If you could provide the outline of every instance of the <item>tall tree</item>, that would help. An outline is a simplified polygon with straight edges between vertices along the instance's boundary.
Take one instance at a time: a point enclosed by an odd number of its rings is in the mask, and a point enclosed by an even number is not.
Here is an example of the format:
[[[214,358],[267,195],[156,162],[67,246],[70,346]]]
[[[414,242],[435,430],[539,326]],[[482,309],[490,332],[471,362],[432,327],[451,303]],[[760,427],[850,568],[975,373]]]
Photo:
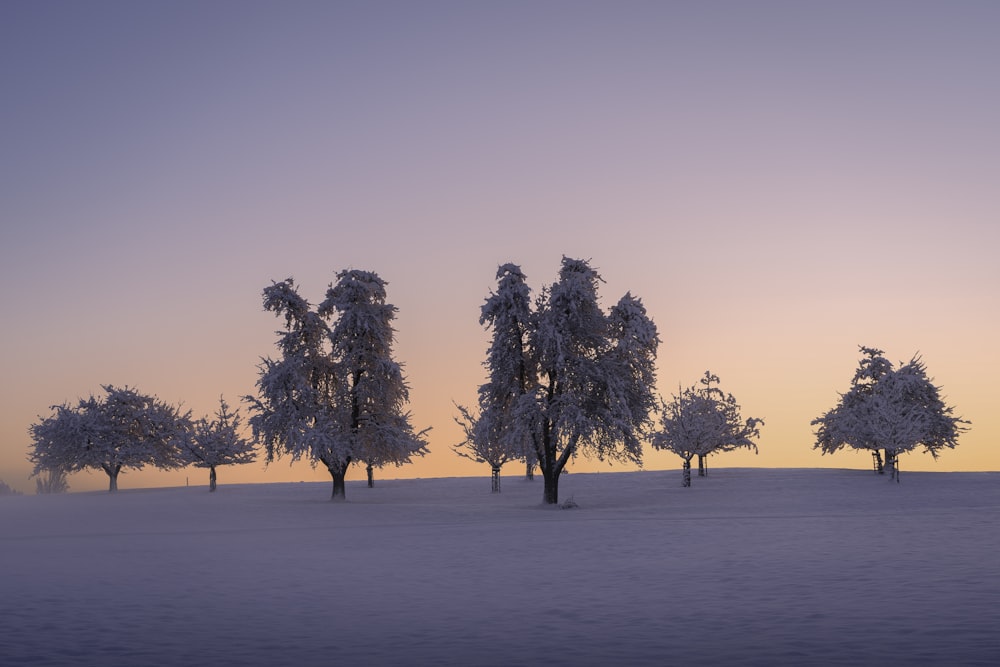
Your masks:
[[[148,465],[164,469],[177,468],[185,463],[179,447],[189,435],[191,427],[190,413],[180,413],[179,409],[128,387],[120,388],[105,384],[106,397],[81,399],[76,405],[65,404],[53,407],[54,413],[29,427],[34,447],[28,459],[34,464],[34,474],[52,470],[73,472],[89,468],[101,469],[109,476],[109,492],[118,490],[118,476],[124,468],[140,469]]]
[[[691,487],[691,461],[694,456],[704,457],[712,453],[728,451],[739,448],[757,449],[755,439],[759,437],[759,429],[764,421],[758,418],[742,419],[740,408],[732,394],[724,394],[717,386],[719,378],[707,370],[705,374],[699,381],[700,387],[696,385],[678,392],[669,403],[664,403],[660,415],[660,428],[653,434],[651,444],[655,449],[672,451],[682,458],[683,487]]]
[[[499,468],[510,460],[524,459],[529,476],[537,459],[528,434],[518,426],[515,414],[519,401],[535,385],[536,372],[529,355],[528,340],[532,317],[530,291],[524,274],[517,265],[508,263],[499,267],[496,276],[498,283],[497,290],[488,297],[481,310],[480,323],[493,332],[485,363],[489,380],[478,388],[478,416],[464,406],[457,406],[460,414],[456,419],[467,438],[454,448],[459,455],[491,465],[494,492],[499,492]]]
[[[601,459],[641,462],[641,440],[651,424],[648,411],[653,404],[654,362],[659,338],[640,301],[627,294],[608,315],[602,311],[598,301],[599,274],[586,261],[564,257],[557,281],[538,295],[533,311],[528,308],[527,288],[519,268],[511,264],[500,267],[498,291],[484,305],[482,322],[495,331],[487,363],[489,381],[480,388],[480,409],[491,410],[490,424],[512,443],[528,444],[544,479],[543,502],[558,504],[558,481],[566,465],[576,454],[593,455]]]
[[[321,317],[337,316],[329,336],[340,379],[341,399],[349,409],[349,421],[345,430],[359,456],[367,464],[369,487],[374,482],[370,470],[391,464],[398,466],[410,462],[413,456],[423,456],[427,451],[425,437],[430,428],[415,432],[410,422],[412,416],[406,409],[409,399],[409,390],[403,374],[402,365],[392,358],[395,330],[392,325],[397,309],[386,301],[386,282],[373,272],[358,270],[344,270],[337,275],[337,283],[329,288],[319,310]]]
[[[967,430],[970,422],[954,415],[954,408],[946,405],[940,395],[940,390],[927,375],[923,361],[917,355],[897,368],[884,357],[882,350],[861,346],[862,357],[850,387],[836,406],[811,422],[816,428],[816,442],[813,446],[826,454],[835,452],[845,446],[873,451],[878,472],[884,472],[882,454],[886,460],[884,466],[898,482],[898,456],[922,445],[935,459],[943,448],[954,448],[961,433]]]
[[[385,303],[385,283],[375,273],[351,270],[339,272],[337,284],[329,287],[325,301],[315,310],[299,295],[291,278],[264,289],[264,309],[285,317],[285,332],[279,332],[278,346],[283,356],[278,360],[265,359],[260,368],[257,397],[246,397],[253,414],[249,421],[255,435],[264,444],[268,462],[282,454],[323,464],[333,477],[333,500],[346,498],[346,475],[349,465],[360,460],[377,467],[391,463],[400,465],[426,452],[425,430],[415,434],[409,422],[410,414],[403,411],[409,396],[401,366],[392,359],[394,305]]]
[[[184,445],[185,454],[188,461],[196,467],[209,468],[209,491],[214,492],[217,488],[217,467],[223,465],[244,464],[256,461],[255,444],[241,433],[241,417],[238,410],[233,412],[223,397],[220,397],[220,406],[212,420],[203,418],[194,423],[191,436]]]

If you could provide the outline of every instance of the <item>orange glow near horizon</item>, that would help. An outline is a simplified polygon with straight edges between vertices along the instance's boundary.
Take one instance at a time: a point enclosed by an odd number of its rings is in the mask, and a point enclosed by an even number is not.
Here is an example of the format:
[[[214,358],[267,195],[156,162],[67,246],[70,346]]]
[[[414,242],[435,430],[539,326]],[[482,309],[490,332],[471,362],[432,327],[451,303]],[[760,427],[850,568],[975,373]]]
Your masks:
[[[477,321],[499,263],[519,263],[535,293],[555,279],[561,255],[588,259],[604,278],[600,296],[605,309],[627,291],[641,298],[662,335],[658,389],[665,398],[711,369],[748,415],[764,418],[759,454],[735,453],[712,458],[711,466],[868,467],[867,454],[814,452],[811,420],[834,405],[852,378],[860,345],[879,346],[894,363],[919,353],[951,406],[973,424],[954,451],[904,456],[904,470],[1000,470],[1000,428],[992,385],[1000,373],[1000,223],[1000,146],[994,129],[1000,103],[993,63],[1000,62],[1000,5],[871,6],[849,3],[825,5],[657,3],[478,4],[451,8],[397,3],[388,11],[344,3],[249,8],[223,3],[41,8],[29,2],[6,8],[0,62],[6,73],[3,177],[0,181],[0,304],[7,319],[0,333],[0,481],[31,493],[28,426],[55,405],[99,392],[102,384],[128,385],[204,415],[253,391],[259,357],[273,355],[278,320],[261,309],[260,290],[291,275],[314,303],[342,268],[372,269],[388,282],[388,300],[398,307],[396,358],[405,364],[415,427],[431,426],[429,456],[377,474],[384,478],[489,475],[450,449],[460,438],[453,403],[473,403],[489,338]],[[326,471],[280,461],[220,469],[218,483],[327,480]],[[126,472],[120,488],[207,483],[202,470]],[[70,476],[71,491],[106,488],[100,472]],[[648,449],[645,469],[679,469],[678,458]],[[625,470],[578,458],[570,471]]]

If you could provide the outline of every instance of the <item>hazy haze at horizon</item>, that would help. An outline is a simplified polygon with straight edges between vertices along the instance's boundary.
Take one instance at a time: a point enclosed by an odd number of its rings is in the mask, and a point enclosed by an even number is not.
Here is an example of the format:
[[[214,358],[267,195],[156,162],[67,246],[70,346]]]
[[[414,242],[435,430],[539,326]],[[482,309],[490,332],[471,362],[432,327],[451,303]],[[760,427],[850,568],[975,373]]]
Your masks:
[[[398,307],[396,357],[406,365],[415,427],[432,426],[430,456],[381,477],[488,474],[486,468],[455,457],[454,402],[473,403],[488,339],[477,319],[499,263],[520,263],[535,293],[555,279],[561,255],[590,259],[602,275],[605,308],[628,290],[641,298],[660,329],[659,390],[665,397],[711,368],[751,415],[765,418],[759,454],[728,454],[713,465],[858,467],[870,464],[861,453],[822,457],[813,450],[809,421],[833,405],[855,370],[859,344],[880,347],[895,362],[919,352],[956,411],[974,425],[939,461],[918,452],[903,458],[904,470],[1000,470],[993,378],[1000,376],[1000,265],[994,257],[1000,241],[999,45],[1000,5],[970,2],[526,3],[7,2],[0,6],[0,146],[0,269],[5,325],[0,335],[0,480],[28,492],[28,425],[51,406],[99,392],[102,384],[128,385],[207,416],[222,393],[232,404],[253,389],[259,357],[273,355],[278,320],[260,308],[261,288],[291,275],[314,304],[341,268],[371,269],[388,281],[389,300]],[[327,479],[325,471],[278,462],[221,469],[219,482]],[[121,487],[207,482],[204,470],[128,472]],[[103,473],[71,476],[72,490],[106,487]],[[676,467],[678,458],[648,451],[646,468]],[[608,470],[607,464],[579,461],[572,470]]]

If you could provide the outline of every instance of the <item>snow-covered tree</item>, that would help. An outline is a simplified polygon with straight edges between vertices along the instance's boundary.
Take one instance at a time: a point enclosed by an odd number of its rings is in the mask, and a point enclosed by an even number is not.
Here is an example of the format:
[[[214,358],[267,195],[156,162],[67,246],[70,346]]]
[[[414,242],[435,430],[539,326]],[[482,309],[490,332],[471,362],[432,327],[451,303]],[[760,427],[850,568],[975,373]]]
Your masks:
[[[845,446],[872,451],[878,472],[882,473],[887,467],[891,477],[898,481],[898,456],[921,446],[936,459],[942,448],[954,448],[961,433],[967,430],[969,422],[953,415],[954,409],[946,405],[940,395],[940,390],[927,375],[923,361],[917,355],[897,368],[884,357],[882,350],[861,346],[863,355],[849,389],[836,406],[812,422],[816,429],[816,442],[814,446],[825,454],[835,452]]]
[[[488,464],[491,469],[491,493],[501,492],[500,475],[501,467],[516,457],[514,451],[502,440],[495,436],[498,430],[491,419],[491,413],[475,415],[467,408],[457,405],[459,416],[454,419],[464,433],[465,439],[452,447],[458,455],[476,462]]]
[[[147,396],[127,387],[121,388],[105,385],[106,397],[81,399],[76,406],[68,404],[53,407],[54,413],[29,427],[34,447],[28,459],[34,464],[34,475],[55,469],[72,472],[90,468],[101,468],[109,476],[109,492],[117,492],[119,472],[127,468],[140,469],[148,465],[164,469],[176,468],[185,464],[179,448],[191,430],[190,415],[151,396]]]
[[[372,469],[391,464],[399,466],[410,462],[413,456],[423,456],[427,452],[425,435],[430,429],[415,432],[410,422],[411,415],[406,409],[409,400],[408,387],[403,374],[402,365],[393,359],[395,306],[386,302],[386,282],[372,271],[344,270],[337,275],[337,283],[328,289],[325,300],[318,309],[323,317],[337,316],[330,333],[332,352],[337,364],[344,401],[350,406],[350,420],[346,430],[368,471],[369,487],[373,484]]]
[[[342,435],[340,425],[344,420],[344,406],[338,402],[336,366],[329,351],[329,330],[326,322],[297,291],[293,279],[289,278],[263,289],[263,308],[285,318],[285,331],[278,333],[279,359],[264,358],[259,366],[258,395],[245,397],[252,414],[248,421],[255,438],[264,445],[267,463],[272,462],[282,454],[289,454],[294,461],[304,457],[314,465],[322,462],[333,478],[333,499],[345,498],[345,472],[356,456],[350,444]]]
[[[209,468],[210,493],[217,490],[217,467],[222,465],[245,464],[255,461],[255,443],[242,435],[241,418],[238,410],[233,412],[223,397],[220,397],[220,406],[212,420],[202,418],[194,423],[190,438],[184,444],[185,457],[194,467]]]
[[[652,436],[651,444],[655,449],[672,451],[683,459],[683,486],[691,487],[691,461],[694,456],[705,457],[712,453],[729,451],[739,448],[757,449],[755,441],[764,422],[758,418],[743,419],[740,414],[740,408],[732,394],[724,394],[717,386],[719,378],[707,370],[699,384],[679,391],[669,403],[664,403],[661,410],[659,428]]]
[[[337,284],[329,287],[325,301],[315,310],[298,293],[291,278],[264,289],[264,309],[285,317],[286,330],[279,333],[280,360],[263,359],[257,386],[259,395],[246,397],[253,414],[249,421],[256,438],[264,444],[268,463],[283,453],[325,465],[333,480],[332,499],[344,499],[346,494],[345,478],[348,467],[359,460],[378,468],[389,463],[400,465],[426,452],[425,431],[414,432],[404,409],[409,397],[401,366],[391,356],[395,307],[385,302],[385,282],[372,272],[351,270],[339,272]]]
[[[495,331],[487,362],[489,378],[480,389],[480,421],[486,418],[498,441],[508,443],[514,453],[527,444],[544,477],[543,501],[548,504],[558,504],[558,480],[568,462],[578,454],[641,463],[641,440],[651,424],[648,411],[653,404],[654,360],[659,341],[655,326],[638,300],[627,294],[609,314],[603,313],[598,302],[599,275],[586,261],[564,257],[557,282],[543,290],[531,311],[523,275],[515,264],[500,266],[498,291],[486,301],[481,322]]]
[[[460,414],[456,419],[466,435],[465,441],[455,446],[455,451],[464,457],[491,465],[494,492],[499,492],[499,467],[511,460],[525,460],[529,477],[537,459],[528,434],[516,424],[515,411],[519,401],[535,384],[535,370],[529,357],[528,338],[532,316],[529,287],[519,266],[510,263],[500,266],[497,272],[498,288],[486,300],[481,310],[480,324],[493,331],[485,365],[490,380],[480,386],[478,392],[478,415],[463,406],[457,406]]]

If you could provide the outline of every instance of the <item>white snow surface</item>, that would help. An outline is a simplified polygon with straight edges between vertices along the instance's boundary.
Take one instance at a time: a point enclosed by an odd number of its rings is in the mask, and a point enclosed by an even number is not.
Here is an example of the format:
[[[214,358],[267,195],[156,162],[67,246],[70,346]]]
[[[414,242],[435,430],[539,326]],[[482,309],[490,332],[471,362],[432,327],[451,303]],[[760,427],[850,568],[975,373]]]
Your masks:
[[[224,485],[211,495],[205,486],[0,498],[0,663],[7,665],[809,665],[1000,665],[1000,473],[903,473],[900,483],[859,470],[715,469],[685,490],[679,471],[569,474],[561,479],[560,498],[577,503],[577,509],[542,506],[542,480],[524,481],[508,465],[501,495],[491,494],[489,477],[376,481],[375,489],[349,480],[346,503],[329,502],[330,485],[321,483]]]

